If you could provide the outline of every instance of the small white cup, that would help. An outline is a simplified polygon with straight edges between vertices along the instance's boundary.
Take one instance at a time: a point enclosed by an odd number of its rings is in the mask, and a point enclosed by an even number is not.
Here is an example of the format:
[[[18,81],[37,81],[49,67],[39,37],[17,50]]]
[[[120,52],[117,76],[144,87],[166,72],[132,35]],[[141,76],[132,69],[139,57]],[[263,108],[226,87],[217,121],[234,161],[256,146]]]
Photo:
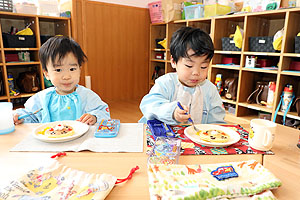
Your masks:
[[[7,134],[13,132],[15,129],[13,118],[13,106],[11,102],[0,102],[0,135]]]
[[[276,128],[277,124],[273,122],[268,120],[260,119],[252,119],[250,123],[250,130],[248,140],[250,147],[262,151],[267,151],[271,149],[273,145],[275,136]]]

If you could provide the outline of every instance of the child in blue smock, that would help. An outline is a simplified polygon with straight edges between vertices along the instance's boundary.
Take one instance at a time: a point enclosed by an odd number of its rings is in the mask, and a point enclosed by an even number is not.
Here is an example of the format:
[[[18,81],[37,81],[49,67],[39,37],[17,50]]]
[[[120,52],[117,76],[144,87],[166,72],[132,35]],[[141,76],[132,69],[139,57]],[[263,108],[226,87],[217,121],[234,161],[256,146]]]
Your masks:
[[[110,115],[108,105],[93,91],[80,85],[78,85],[80,78],[81,67],[87,58],[78,43],[76,43],[73,39],[62,36],[56,36],[47,40],[42,46],[39,51],[39,57],[42,65],[44,76],[51,81],[54,86],[41,91],[29,98],[24,105],[25,109],[17,109],[14,115],[14,120],[15,124],[26,123],[41,123],[68,120],[76,120],[91,125],[102,119],[109,119]],[[17,120],[19,116],[34,112],[42,108],[42,110],[36,114],[20,120]]]
[[[216,124],[224,123],[225,112],[221,98],[217,90],[216,86],[207,79],[209,64],[214,54],[214,47],[211,39],[209,35],[198,28],[184,27],[175,32],[172,36],[170,44],[171,62],[172,67],[176,69],[176,73],[168,73],[158,78],[148,94],[144,96],[140,104],[140,108],[144,116],[142,118],[139,122],[145,123],[151,119],[158,119],[165,123],[174,125],[182,123],[187,123],[188,118],[191,117],[196,124],[218,123]],[[184,109],[183,111],[177,106],[177,102],[180,102]]]

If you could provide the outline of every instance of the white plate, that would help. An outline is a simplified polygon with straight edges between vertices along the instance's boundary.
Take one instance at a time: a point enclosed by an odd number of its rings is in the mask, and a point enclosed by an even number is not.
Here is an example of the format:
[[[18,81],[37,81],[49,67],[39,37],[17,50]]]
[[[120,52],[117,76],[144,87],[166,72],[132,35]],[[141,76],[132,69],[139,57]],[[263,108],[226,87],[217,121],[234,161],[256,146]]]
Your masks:
[[[45,142],[52,142],[50,143],[57,142],[64,142],[76,139],[84,134],[88,131],[89,127],[88,125],[77,121],[58,121],[56,122],[46,123],[39,126],[33,130],[33,135],[35,138]],[[60,138],[48,138],[47,136],[40,134],[37,133],[46,129],[44,128],[56,126],[57,124],[61,124],[68,125],[72,126],[75,132],[74,135]]]
[[[225,147],[233,144],[239,141],[240,139],[240,134],[235,131],[229,128],[217,125],[203,124],[198,124],[200,125],[195,125],[198,129],[202,131],[211,130],[218,130],[222,131],[230,136],[229,141],[225,143],[218,143],[208,142],[200,139],[200,136],[198,136],[192,126],[188,127],[184,130],[184,134],[191,140],[196,143],[206,146],[211,147]]]

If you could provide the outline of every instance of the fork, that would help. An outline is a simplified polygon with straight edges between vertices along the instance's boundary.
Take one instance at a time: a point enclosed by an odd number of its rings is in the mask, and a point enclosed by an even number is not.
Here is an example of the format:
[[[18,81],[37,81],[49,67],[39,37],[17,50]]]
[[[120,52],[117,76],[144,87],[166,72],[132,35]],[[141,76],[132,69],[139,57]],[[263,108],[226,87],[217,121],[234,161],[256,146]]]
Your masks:
[[[39,109],[32,113],[31,112],[28,114],[23,115],[18,117],[18,120],[28,117],[28,116],[36,114],[42,110],[44,109],[42,108]]]
[[[193,129],[197,132],[201,131],[194,125],[194,124],[193,120],[190,118],[188,118],[188,122],[189,120],[192,124]],[[184,109],[180,103],[181,102],[177,102],[177,106],[182,110],[184,110]],[[188,114],[187,112],[186,114]]]

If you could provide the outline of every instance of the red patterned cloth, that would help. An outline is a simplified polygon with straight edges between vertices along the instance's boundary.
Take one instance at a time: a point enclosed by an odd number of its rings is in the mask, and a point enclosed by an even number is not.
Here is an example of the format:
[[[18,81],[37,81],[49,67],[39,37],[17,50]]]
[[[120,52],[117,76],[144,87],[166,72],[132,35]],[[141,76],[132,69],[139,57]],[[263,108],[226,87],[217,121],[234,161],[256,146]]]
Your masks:
[[[190,125],[176,125],[178,126],[173,126],[171,127],[176,136],[174,137],[182,139],[181,140],[181,155],[210,155],[233,154],[275,154],[271,151],[262,151],[256,150],[250,147],[248,141],[248,134],[249,134],[242,126],[238,125],[222,125],[222,126],[230,128],[236,131],[240,134],[241,138],[238,142],[229,146],[225,147],[209,147],[205,146],[195,143],[185,136],[184,131],[185,128],[189,126]],[[155,141],[149,128],[147,127],[146,131],[147,133],[147,143],[148,151],[151,151],[152,147],[155,143]]]

